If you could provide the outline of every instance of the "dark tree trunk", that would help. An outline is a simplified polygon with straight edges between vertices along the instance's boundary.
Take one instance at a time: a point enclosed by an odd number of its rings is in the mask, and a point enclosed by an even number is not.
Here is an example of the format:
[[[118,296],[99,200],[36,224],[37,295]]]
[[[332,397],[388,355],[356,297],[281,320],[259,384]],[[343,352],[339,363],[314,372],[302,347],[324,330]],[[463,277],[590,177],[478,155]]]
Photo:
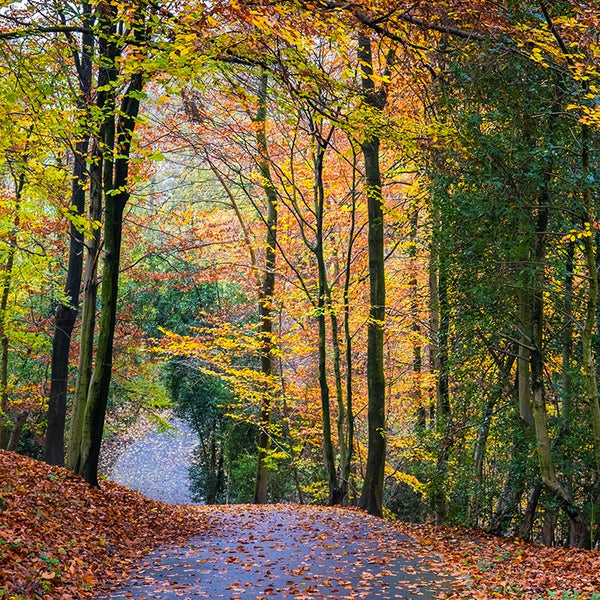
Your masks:
[[[65,302],[60,304],[57,310],[55,320],[55,331],[52,344],[51,374],[50,391],[48,402],[47,427],[45,442],[45,461],[51,464],[63,466],[64,462],[64,440],[69,359],[71,338],[78,312],[83,260],[83,236],[72,224],[70,235],[69,259],[65,292]],[[88,147],[88,140],[77,143],[75,153],[75,163],[73,171],[73,187],[71,203],[77,215],[83,215],[85,194],[84,186],[85,172],[85,158]]]
[[[97,7],[100,29],[98,40],[98,53],[103,59],[102,65],[98,68],[97,82],[98,88],[96,106],[104,118],[93,141],[89,173],[90,186],[89,201],[89,222],[93,224],[102,220],[104,191],[112,189],[113,163],[110,157],[114,143],[114,114],[115,108],[114,85],[117,74],[115,63],[119,51],[115,41],[111,10],[105,2]],[[71,416],[67,455],[67,467],[73,471],[81,474],[83,469],[83,460],[82,455],[84,451],[83,436],[89,389],[93,369],[94,345],[98,280],[97,275],[101,242],[101,231],[92,226],[92,237],[86,243],[87,254],[85,263],[83,293],[83,310],[80,339],[80,351],[75,394]]]
[[[265,255],[265,269],[259,301],[259,309],[261,344],[261,370],[265,380],[265,388],[262,393],[259,420],[259,429],[257,445],[257,467],[254,498],[255,503],[267,503],[269,474],[267,460],[271,445],[270,425],[271,421],[271,396],[270,381],[274,375],[273,301],[276,279],[276,269],[277,221],[278,217],[277,204],[277,194],[273,185],[270,169],[266,131],[268,77],[265,71],[261,76],[259,84],[259,107],[255,120],[257,128],[256,138],[259,155],[259,168],[267,203],[266,225],[267,229]]]
[[[530,493],[523,517],[523,520],[519,531],[520,537],[530,541],[537,508],[543,487],[543,483],[541,481],[537,481],[534,485]]]
[[[447,257],[441,252],[437,252],[438,268],[436,288],[437,296],[435,303],[439,311],[438,316],[437,355],[435,363],[437,372],[436,417],[436,427],[441,436],[437,451],[436,466],[432,484],[431,498],[432,506],[436,516],[436,523],[441,524],[445,522],[448,510],[448,501],[445,490],[450,450],[453,443],[452,424],[452,417],[449,390],[449,340],[450,308],[448,294]]]
[[[356,168],[353,169],[351,223],[345,269],[344,294],[344,329],[346,376],[345,382],[346,393],[347,437],[347,450],[345,461],[342,465],[342,478],[345,494],[347,495],[352,474],[352,463],[354,448],[354,417],[353,398],[352,337],[350,327],[350,291],[352,256],[352,251],[354,243],[356,220]],[[354,158],[354,166],[356,166],[356,156],[353,152]]]
[[[371,133],[361,144],[364,159],[368,213],[368,257],[370,281],[370,302],[367,355],[368,409],[368,450],[365,477],[360,502],[360,507],[373,515],[382,516],[382,505],[386,451],[385,384],[384,362],[385,281],[384,266],[384,225],[382,189],[379,155],[380,140],[376,133]],[[384,91],[376,92],[373,77],[373,65],[370,40],[363,33],[359,34],[358,58],[362,75],[362,88],[365,103],[376,111],[381,111],[387,102]]]
[[[17,415],[6,449],[9,451],[16,451],[20,441],[23,429],[27,421],[29,415],[29,411],[22,411]]]
[[[65,301],[58,306],[55,319],[55,329],[52,346],[50,393],[48,401],[47,426],[45,441],[45,461],[50,464],[63,465],[65,460],[64,445],[69,357],[72,334],[79,310],[79,296],[81,283],[83,262],[83,234],[72,224],[70,228],[70,238],[69,257],[65,288]],[[84,215],[86,171],[86,161],[89,145],[89,133],[75,144],[70,206],[74,207],[74,216]],[[92,77],[92,66],[91,57],[93,38],[91,33],[87,32],[82,35],[81,58],[75,57],[75,62],[78,68],[80,95],[77,108],[89,118],[87,109],[91,91]],[[84,23],[91,26],[91,5],[84,3]]]
[[[133,75],[122,102],[115,139],[109,128],[105,137],[107,148],[119,147],[119,153],[113,167],[110,158],[104,160],[105,220],[104,254],[102,275],[101,296],[102,307],[99,324],[99,335],[96,356],[96,361],[89,388],[81,444],[80,472],[88,483],[93,486],[98,486],[97,471],[112,369],[113,345],[117,308],[119,272],[124,208],[129,197],[128,191],[129,157],[131,142],[139,110],[140,94],[143,88],[143,77],[140,73]]]

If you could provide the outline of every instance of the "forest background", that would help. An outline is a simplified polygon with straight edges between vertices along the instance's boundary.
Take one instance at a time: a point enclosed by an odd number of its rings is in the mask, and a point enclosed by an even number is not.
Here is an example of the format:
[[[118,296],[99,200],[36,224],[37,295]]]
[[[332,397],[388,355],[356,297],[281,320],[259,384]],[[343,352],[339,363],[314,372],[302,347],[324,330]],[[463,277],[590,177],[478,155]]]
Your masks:
[[[600,408],[597,383],[598,317],[598,37],[600,8],[596,2],[286,2],[112,1],[87,2],[0,2],[0,142],[2,197],[0,204],[0,446],[68,467],[96,486],[101,439],[139,413],[172,404],[198,431],[197,496],[208,502],[285,501],[358,504],[370,512],[413,520],[474,525],[547,543],[596,547],[600,501]]]

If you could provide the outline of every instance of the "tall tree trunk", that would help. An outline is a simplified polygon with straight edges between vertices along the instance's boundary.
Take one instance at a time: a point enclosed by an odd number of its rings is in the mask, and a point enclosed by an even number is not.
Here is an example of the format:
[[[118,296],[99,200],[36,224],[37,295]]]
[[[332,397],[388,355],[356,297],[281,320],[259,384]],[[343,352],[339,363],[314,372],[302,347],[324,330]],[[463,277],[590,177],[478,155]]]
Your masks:
[[[481,508],[481,500],[483,491],[484,465],[488,439],[495,407],[502,396],[492,392],[486,402],[480,423],[478,427],[473,456],[473,481],[467,509],[467,521],[478,527]],[[510,380],[510,376],[515,360],[514,356],[508,356],[503,361],[494,350],[489,348],[497,367],[502,394],[514,398],[514,387]]]
[[[334,377],[338,410],[337,423],[337,428],[340,459],[339,460],[340,468],[339,477],[330,500],[330,505],[343,504],[347,493],[347,480],[344,476],[343,472],[343,465],[347,464],[348,460],[347,455],[349,451],[347,436],[347,422],[348,418],[344,401],[343,386],[341,368],[341,352],[339,336],[339,326],[337,316],[334,308],[332,304],[331,291],[328,287],[328,311],[330,315],[333,355]]]
[[[571,545],[581,547],[585,545],[587,537],[587,527],[580,511],[575,504],[567,488],[560,481],[557,476],[551,450],[545,399],[543,345],[544,311],[543,293],[544,289],[546,240],[549,215],[549,204],[548,191],[544,190],[538,211],[532,259],[533,296],[532,317],[532,348],[530,354],[530,362],[532,385],[532,405],[538,457],[542,479],[547,488],[556,496],[569,520],[571,528]]]
[[[99,223],[102,218],[102,156],[98,144],[94,141],[90,168],[89,221],[92,225],[92,237],[85,242],[86,254],[83,282],[83,306],[80,333],[80,349],[74,398],[71,414],[66,463],[67,467],[74,472],[80,472],[81,466],[81,445],[88,391],[93,368],[93,351],[96,320],[98,281],[97,274],[101,240],[101,231],[99,227],[94,227],[93,223]]]
[[[450,450],[453,442],[452,427],[452,416],[449,393],[449,340],[450,308],[448,296],[448,288],[447,257],[438,251],[437,305],[439,309],[439,328],[438,332],[436,369],[437,375],[436,427],[439,438],[435,471],[432,483],[431,499],[436,518],[436,523],[441,524],[446,520],[448,508],[448,500],[445,492]]]
[[[84,273],[83,296],[83,309],[80,339],[80,350],[76,386],[71,416],[67,455],[67,467],[77,473],[82,473],[84,462],[83,456],[84,448],[83,438],[90,385],[94,364],[94,352],[98,283],[97,275],[101,242],[101,230],[94,225],[101,221],[103,213],[103,198],[105,190],[112,190],[114,133],[115,106],[114,87],[117,74],[115,63],[119,50],[115,42],[111,12],[109,7],[105,1],[97,7],[99,17],[100,33],[98,40],[98,53],[103,63],[98,67],[97,82],[98,90],[96,101],[98,112],[104,117],[93,140],[89,170],[90,187],[89,200],[89,220],[92,230],[92,237],[86,243],[87,252]]]
[[[353,169],[351,224],[349,234],[346,260],[343,298],[344,308],[344,332],[346,375],[346,404],[347,426],[347,451],[345,460],[342,464],[342,481],[346,494],[349,488],[352,472],[352,462],[354,450],[354,419],[353,396],[353,373],[352,364],[353,360],[352,351],[353,347],[350,326],[350,287],[351,279],[352,251],[355,239],[356,217],[356,168]],[[353,165],[356,167],[356,154],[353,149]]]
[[[7,329],[7,319],[8,303],[12,282],[15,256],[17,245],[17,235],[20,225],[20,213],[21,197],[25,182],[25,173],[14,176],[15,194],[14,217],[12,227],[7,237],[8,247],[6,260],[0,272],[1,291],[0,300],[0,430],[0,448],[6,449],[10,439],[9,402],[8,385],[9,341]]]
[[[90,485],[98,486],[97,471],[112,369],[113,343],[117,308],[119,272],[124,208],[129,197],[128,187],[129,159],[132,138],[139,110],[140,96],[144,82],[141,72],[133,75],[120,107],[116,137],[114,133],[114,128],[108,127],[105,137],[106,148],[112,149],[116,147],[119,151],[113,165],[111,157],[105,158],[103,178],[105,207],[104,240],[104,250],[101,292],[102,307],[99,324],[99,334],[94,371],[90,383],[85,414],[81,446],[80,472]]]
[[[564,319],[563,334],[562,367],[562,379],[563,383],[562,396],[561,427],[561,437],[567,436],[570,429],[573,410],[572,361],[573,363],[573,325],[574,321],[573,308],[574,274],[574,261],[575,243],[569,242],[567,249],[567,254],[565,264],[565,271],[564,294],[565,298],[563,310]]]
[[[82,275],[84,242],[83,235],[74,224],[70,224],[70,236],[69,257],[65,288],[65,300],[58,306],[55,318],[55,329],[52,345],[50,394],[48,400],[47,427],[45,441],[45,461],[51,464],[64,465],[64,445],[69,357],[72,333],[79,310],[79,297]],[[75,145],[70,207],[74,207],[74,215],[80,216],[84,215],[86,171],[86,162],[89,145],[90,135],[88,131]],[[94,39],[90,31],[82,34],[81,57],[75,60],[78,70],[80,93],[77,108],[89,120],[88,104],[91,92],[92,78],[92,70],[91,53]],[[84,24],[91,27],[91,5],[84,2]]]
[[[263,187],[267,201],[267,211],[266,222],[267,230],[265,256],[265,270],[259,302],[259,309],[261,344],[261,370],[265,380],[265,388],[261,396],[257,450],[257,467],[254,498],[254,503],[263,503],[267,502],[268,484],[268,473],[267,461],[271,445],[270,426],[272,409],[270,383],[274,373],[273,306],[273,298],[275,289],[277,230],[277,195],[271,176],[266,131],[268,77],[267,72],[262,72],[259,84],[259,107],[255,120],[257,145],[259,154],[259,168]]]
[[[379,154],[380,140],[377,134],[371,132],[361,144],[364,159],[368,213],[368,257],[370,281],[370,305],[368,331],[367,364],[368,404],[368,450],[365,477],[359,506],[374,516],[382,516],[382,506],[386,452],[385,380],[384,365],[385,280],[384,265],[384,225],[382,189]],[[373,65],[370,39],[362,33],[359,36],[357,53],[362,79],[362,90],[365,103],[375,111],[381,111],[385,106],[387,98],[384,90],[376,91],[373,76]]]
[[[583,244],[587,270],[588,290],[584,326],[581,337],[583,365],[583,371],[585,376],[587,398],[592,416],[592,429],[596,466],[596,476],[600,476],[600,405],[598,397],[597,367],[593,349],[593,335],[597,327],[596,315],[598,300],[598,271],[596,261],[596,255],[595,238],[592,226],[595,220],[592,189],[588,181],[590,170],[589,125],[582,125],[581,139],[582,143],[582,179],[584,183],[583,193],[585,210],[583,227],[590,229],[584,233]]]
[[[337,478],[334,447],[332,438],[330,396],[327,371],[327,336],[326,321],[328,290],[327,276],[324,252],[323,222],[324,214],[324,203],[323,170],[324,148],[320,138],[315,135],[316,149],[314,159],[314,194],[316,225],[314,252],[317,263],[318,285],[318,295],[316,308],[318,327],[318,374],[321,400],[323,444],[324,459],[329,495],[328,503],[332,505],[336,503],[339,492],[337,488]]]
[[[411,327],[414,337],[412,341],[413,348],[412,355],[412,381],[410,394],[416,408],[417,428],[424,428],[426,424],[426,407],[422,405],[421,380],[422,362],[421,329],[419,315],[419,292],[417,258],[417,250],[419,222],[419,213],[418,206],[414,205],[410,208],[410,215],[409,220],[410,224],[409,237],[410,245],[408,251],[409,261],[409,279],[408,283],[410,296]]]

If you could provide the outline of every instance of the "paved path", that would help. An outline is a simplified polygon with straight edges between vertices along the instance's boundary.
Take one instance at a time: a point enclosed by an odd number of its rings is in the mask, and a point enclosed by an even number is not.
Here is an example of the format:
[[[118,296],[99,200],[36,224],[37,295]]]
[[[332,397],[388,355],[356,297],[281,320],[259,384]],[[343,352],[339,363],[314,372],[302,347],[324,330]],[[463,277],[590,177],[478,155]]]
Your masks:
[[[291,505],[262,506],[232,505],[224,507],[198,507],[207,514],[208,529],[183,547],[158,551],[149,556],[130,580],[128,585],[114,590],[101,600],[183,600],[201,599],[250,600],[309,599],[334,598],[343,600],[442,599],[451,586],[448,578],[434,574],[440,565],[426,565],[424,560],[415,557],[415,547],[409,539],[395,531],[391,524],[355,511]]]
[[[192,498],[189,489],[189,467],[191,463],[193,451],[198,442],[197,436],[183,420],[173,419],[169,424],[174,428],[163,431],[156,430],[147,434],[127,447],[117,459],[112,467],[109,479],[127,487],[137,490],[151,498],[173,504],[192,504]]]

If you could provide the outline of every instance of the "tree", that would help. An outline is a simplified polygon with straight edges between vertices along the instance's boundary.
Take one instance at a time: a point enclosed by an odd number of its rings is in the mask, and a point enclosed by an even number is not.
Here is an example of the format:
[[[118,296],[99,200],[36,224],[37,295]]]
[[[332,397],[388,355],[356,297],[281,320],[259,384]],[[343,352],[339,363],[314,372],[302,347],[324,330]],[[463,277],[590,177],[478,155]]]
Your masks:
[[[384,221],[382,187],[379,159],[380,136],[378,131],[367,128],[365,139],[360,142],[364,158],[366,193],[368,203],[370,308],[368,331],[367,375],[369,396],[369,433],[367,465],[360,506],[371,514],[381,516],[383,508],[382,503],[386,450],[385,387],[384,360],[385,282],[384,255]],[[376,89],[370,38],[360,33],[357,57],[360,68],[365,103],[374,122],[378,121],[376,114],[385,108],[387,92],[385,88]],[[390,62],[393,55],[389,55]]]
[[[55,325],[52,347],[51,375],[45,443],[45,459],[49,464],[64,465],[64,442],[67,405],[67,395],[69,360],[72,333],[79,310],[79,297],[82,277],[84,246],[84,234],[80,224],[74,221],[83,218],[85,201],[87,172],[87,159],[90,137],[90,131],[86,123],[91,119],[88,104],[92,89],[92,57],[93,45],[91,5],[85,1],[82,5],[82,24],[84,31],[81,36],[81,47],[78,51],[75,39],[69,39],[77,72],[79,95],[77,102],[77,109],[80,113],[81,138],[75,142],[73,150],[72,185],[70,206],[73,216],[69,234],[69,256],[64,295],[65,297],[56,310]]]
[[[101,2],[98,8],[99,35],[98,50],[102,62],[99,72],[100,89],[99,106],[105,118],[100,127],[100,146],[102,170],[102,192],[104,203],[104,254],[102,268],[101,300],[102,304],[99,323],[99,335],[94,365],[85,399],[85,406],[79,406],[76,411],[83,416],[81,439],[74,439],[72,446],[74,456],[69,459],[70,463],[85,479],[91,486],[97,486],[97,470],[110,382],[118,295],[118,284],[124,208],[130,195],[129,184],[130,154],[145,78],[141,65],[134,66],[120,104],[119,111],[115,110],[117,71],[117,60],[123,53],[122,41],[117,36],[117,17],[116,8],[108,2]],[[149,32],[145,20],[148,7],[142,3],[135,11],[128,25],[134,42],[139,45],[147,42]],[[88,335],[93,335],[93,329]]]

